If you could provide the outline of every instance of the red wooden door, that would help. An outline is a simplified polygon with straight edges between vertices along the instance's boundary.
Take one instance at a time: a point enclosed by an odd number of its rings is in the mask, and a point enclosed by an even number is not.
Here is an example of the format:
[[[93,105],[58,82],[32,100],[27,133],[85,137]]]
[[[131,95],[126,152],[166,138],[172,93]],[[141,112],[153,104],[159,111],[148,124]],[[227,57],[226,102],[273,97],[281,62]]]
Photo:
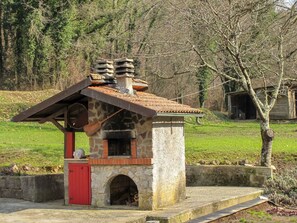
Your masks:
[[[87,164],[82,164],[72,163],[68,165],[69,171],[69,200],[69,204],[71,204],[90,205],[91,201],[90,184],[90,166]]]

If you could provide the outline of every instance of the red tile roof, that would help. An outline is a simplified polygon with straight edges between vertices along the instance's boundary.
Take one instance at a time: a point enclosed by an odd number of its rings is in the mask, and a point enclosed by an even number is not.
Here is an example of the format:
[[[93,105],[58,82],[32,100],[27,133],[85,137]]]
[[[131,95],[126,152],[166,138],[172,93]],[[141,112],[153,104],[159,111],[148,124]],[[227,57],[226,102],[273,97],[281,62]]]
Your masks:
[[[86,96],[94,99],[100,101],[143,115],[143,116],[152,117],[160,115],[169,116],[180,115],[182,116],[187,115],[200,115],[202,113],[199,109],[191,108],[190,106],[178,104],[177,102],[168,100],[168,99],[156,96],[156,95],[140,91],[136,91],[134,96],[121,93],[115,88],[105,85],[100,85],[89,78],[87,78],[44,101],[24,111],[12,118],[12,121],[18,122],[25,121],[33,121],[44,122],[53,117],[56,120],[61,121],[65,120],[65,113],[64,111],[67,107],[75,102],[82,100]]]
[[[157,113],[171,113],[186,114],[184,113],[198,114],[202,113],[202,111],[198,109],[190,107],[190,106],[177,103],[177,102],[169,100],[165,98],[157,96],[153,94],[140,91],[137,91],[135,95],[124,94],[120,92],[116,88],[112,88],[107,86],[94,86],[92,87],[88,87],[88,89],[107,95],[108,95],[114,98],[122,100],[129,103],[153,110]]]

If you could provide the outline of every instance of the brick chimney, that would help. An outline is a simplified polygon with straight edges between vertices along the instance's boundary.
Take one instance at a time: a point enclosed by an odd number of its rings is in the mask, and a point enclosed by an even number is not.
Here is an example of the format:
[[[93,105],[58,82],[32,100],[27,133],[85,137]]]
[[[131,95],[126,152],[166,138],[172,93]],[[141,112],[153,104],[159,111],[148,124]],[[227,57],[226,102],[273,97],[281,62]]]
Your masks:
[[[117,82],[117,86],[120,91],[120,92],[132,95],[134,94],[133,89],[133,84],[134,70],[133,59],[121,58],[123,59],[118,59],[114,60],[115,64],[115,74]]]

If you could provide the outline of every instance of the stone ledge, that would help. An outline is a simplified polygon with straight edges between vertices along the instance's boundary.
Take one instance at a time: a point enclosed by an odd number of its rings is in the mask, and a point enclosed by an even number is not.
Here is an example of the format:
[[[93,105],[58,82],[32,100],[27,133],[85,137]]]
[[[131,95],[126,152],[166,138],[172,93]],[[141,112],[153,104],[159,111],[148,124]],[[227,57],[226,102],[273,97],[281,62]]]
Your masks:
[[[26,176],[2,176],[0,179],[1,184],[0,185],[0,197],[5,198],[13,198],[22,199],[35,202],[41,202],[63,198],[64,193],[63,188],[64,188],[63,183],[63,174],[50,174],[46,175]]]
[[[20,189],[10,188],[6,189],[0,188],[0,197],[7,198],[11,198],[22,199],[23,197],[23,191],[19,188]]]
[[[233,166],[223,165],[219,166],[211,165],[201,165],[197,166],[187,165],[186,170],[187,186],[241,186],[258,187],[262,187],[267,179],[272,178],[273,174],[272,168],[256,166]]]
[[[153,220],[158,221],[161,223],[167,223],[188,222],[193,219],[198,218],[223,209],[255,199],[260,196],[264,192],[258,188],[236,187],[187,187],[187,196],[188,198],[184,201],[177,204],[149,214],[148,213],[147,220]]]

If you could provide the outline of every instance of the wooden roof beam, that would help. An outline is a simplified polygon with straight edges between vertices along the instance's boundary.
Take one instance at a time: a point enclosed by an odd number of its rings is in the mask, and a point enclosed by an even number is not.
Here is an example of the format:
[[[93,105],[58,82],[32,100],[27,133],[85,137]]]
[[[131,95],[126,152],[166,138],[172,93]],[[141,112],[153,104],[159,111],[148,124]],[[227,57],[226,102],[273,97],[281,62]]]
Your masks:
[[[65,107],[52,114],[46,117],[41,119],[39,122],[41,124],[42,124],[48,121],[52,121],[52,119],[53,119],[60,115],[65,113],[66,110],[67,112],[67,107]]]
[[[64,133],[66,132],[66,129],[58,122],[54,119],[49,120],[60,130]]]
[[[91,79],[87,78],[82,81],[57,94],[28,109],[13,117],[11,121],[18,122],[26,121],[30,119],[31,117],[32,116],[45,109],[48,108],[53,105],[59,103],[66,98],[76,93],[78,93],[83,89],[87,87],[92,84]]]

